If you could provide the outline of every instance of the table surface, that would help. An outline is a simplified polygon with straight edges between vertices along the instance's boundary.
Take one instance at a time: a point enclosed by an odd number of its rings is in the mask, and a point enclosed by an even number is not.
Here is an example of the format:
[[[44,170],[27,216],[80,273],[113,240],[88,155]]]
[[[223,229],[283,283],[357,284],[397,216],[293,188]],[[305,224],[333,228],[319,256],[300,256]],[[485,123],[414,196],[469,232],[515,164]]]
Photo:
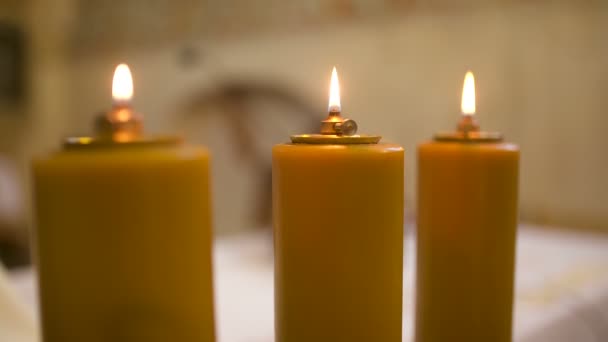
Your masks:
[[[550,341],[555,342],[596,342],[608,340],[608,236],[544,229],[524,225],[520,227],[518,241],[514,330],[516,342]],[[218,238],[214,252],[218,342],[273,342],[273,265],[271,236],[267,233],[249,233]],[[404,341],[411,341],[412,333],[415,262],[415,237],[408,235],[405,240],[404,273]],[[30,269],[11,272],[9,279],[19,298],[27,303],[26,310],[36,311],[34,272]],[[33,340],[21,339],[26,342]]]

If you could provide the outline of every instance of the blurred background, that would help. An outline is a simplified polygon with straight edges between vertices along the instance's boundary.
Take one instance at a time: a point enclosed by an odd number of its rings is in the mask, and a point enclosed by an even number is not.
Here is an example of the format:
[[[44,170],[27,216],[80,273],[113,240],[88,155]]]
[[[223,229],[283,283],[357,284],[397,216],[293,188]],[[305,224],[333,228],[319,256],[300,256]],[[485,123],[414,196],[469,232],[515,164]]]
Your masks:
[[[29,199],[29,164],[31,159],[59,148],[62,136],[90,133],[94,115],[111,107],[111,80],[115,64],[129,62],[135,81],[135,108],[144,115],[148,132],[179,132],[193,142],[209,145],[214,157],[215,230],[220,234],[270,227],[270,146],[287,141],[290,134],[314,131],[326,111],[331,67],[336,65],[341,76],[343,112],[359,122],[360,132],[382,134],[385,141],[400,143],[406,148],[406,210],[408,219],[415,219],[416,145],[438,131],[452,128],[458,120],[463,76],[468,68],[476,72],[478,117],[484,129],[502,131],[509,140],[521,146],[520,212],[522,220],[535,224],[608,232],[608,5],[605,1],[491,0],[319,0],[297,1],[267,0],[120,0],[1,0],[0,9],[0,255],[9,266],[27,263],[27,235],[31,221]]]

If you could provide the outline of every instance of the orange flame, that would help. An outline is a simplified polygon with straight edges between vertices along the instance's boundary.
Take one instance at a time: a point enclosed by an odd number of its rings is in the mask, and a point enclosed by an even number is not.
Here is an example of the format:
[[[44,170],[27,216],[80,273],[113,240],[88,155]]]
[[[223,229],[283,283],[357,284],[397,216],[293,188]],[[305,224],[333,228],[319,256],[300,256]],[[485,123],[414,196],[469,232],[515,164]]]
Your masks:
[[[462,95],[461,109],[463,115],[474,115],[476,111],[475,81],[473,73],[468,70],[465,76]]]
[[[328,107],[329,112],[341,112],[340,93],[340,88],[338,76],[336,68],[334,67],[332,72],[330,84],[329,106]]]
[[[112,90],[112,94],[113,100],[115,104],[129,104],[133,96],[133,82],[131,72],[129,68],[126,64],[121,64],[116,67],[113,79]]]

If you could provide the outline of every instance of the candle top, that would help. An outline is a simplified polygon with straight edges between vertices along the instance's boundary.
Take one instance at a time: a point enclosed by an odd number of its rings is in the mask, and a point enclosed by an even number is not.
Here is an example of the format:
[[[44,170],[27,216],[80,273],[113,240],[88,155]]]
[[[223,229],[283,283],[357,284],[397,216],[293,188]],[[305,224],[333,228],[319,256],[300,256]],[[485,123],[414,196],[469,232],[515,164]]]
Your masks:
[[[89,146],[102,147],[121,145],[170,145],[175,144],[181,141],[179,138],[170,136],[154,137],[145,137],[143,134],[143,122],[140,115],[135,112],[131,106],[131,102],[133,95],[133,79],[128,65],[124,64],[119,64],[115,69],[112,85],[112,91],[113,107],[110,111],[103,113],[96,118],[95,123],[95,132],[94,136],[85,136],[69,137],[64,140],[64,147],[68,148]]]
[[[500,142],[503,138],[501,133],[495,132],[485,132],[480,130],[480,127],[475,118],[476,108],[475,79],[472,71],[467,71],[464,79],[461,103],[461,108],[462,114],[457,126],[457,130],[453,132],[442,132],[435,134],[434,141],[450,141],[474,143]]]
[[[309,144],[377,144],[381,138],[380,136],[357,135],[358,125],[354,120],[345,118],[341,116],[341,105],[339,80],[336,67],[334,67],[331,74],[330,85],[328,109],[328,115],[325,119],[321,121],[320,134],[310,134],[292,135],[290,140],[294,143]]]

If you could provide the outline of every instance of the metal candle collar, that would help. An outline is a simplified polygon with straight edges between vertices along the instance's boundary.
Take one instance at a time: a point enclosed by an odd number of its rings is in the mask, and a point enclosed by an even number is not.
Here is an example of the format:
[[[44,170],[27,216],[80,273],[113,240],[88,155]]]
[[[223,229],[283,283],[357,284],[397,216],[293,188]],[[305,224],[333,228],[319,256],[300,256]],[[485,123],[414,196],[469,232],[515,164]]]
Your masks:
[[[478,123],[472,115],[462,115],[461,119],[458,124],[456,132],[442,132],[435,134],[434,139],[435,141],[444,142],[457,142],[476,143],[501,142],[503,138],[502,134],[498,132],[487,132],[481,131]]]
[[[98,116],[95,121],[95,131],[97,136],[101,139],[108,139],[117,142],[126,142],[134,140],[140,137],[143,131],[143,123],[140,115],[136,113],[128,106],[119,105],[110,110],[107,114]]]
[[[69,137],[64,140],[64,147],[68,148],[90,146],[94,147],[99,146],[124,145],[168,145],[175,144],[181,140],[177,137],[168,136],[160,137],[145,137],[143,134],[143,122],[140,115],[134,112],[130,106],[124,105],[116,105],[109,112],[99,115],[95,120],[94,126],[95,136],[91,136]]]
[[[291,138],[292,143],[313,144],[376,144],[381,140],[381,136],[359,135],[356,134],[358,127],[357,123],[351,119],[343,118],[340,111],[330,111],[326,119],[321,121],[320,134],[312,134],[292,135]]]

